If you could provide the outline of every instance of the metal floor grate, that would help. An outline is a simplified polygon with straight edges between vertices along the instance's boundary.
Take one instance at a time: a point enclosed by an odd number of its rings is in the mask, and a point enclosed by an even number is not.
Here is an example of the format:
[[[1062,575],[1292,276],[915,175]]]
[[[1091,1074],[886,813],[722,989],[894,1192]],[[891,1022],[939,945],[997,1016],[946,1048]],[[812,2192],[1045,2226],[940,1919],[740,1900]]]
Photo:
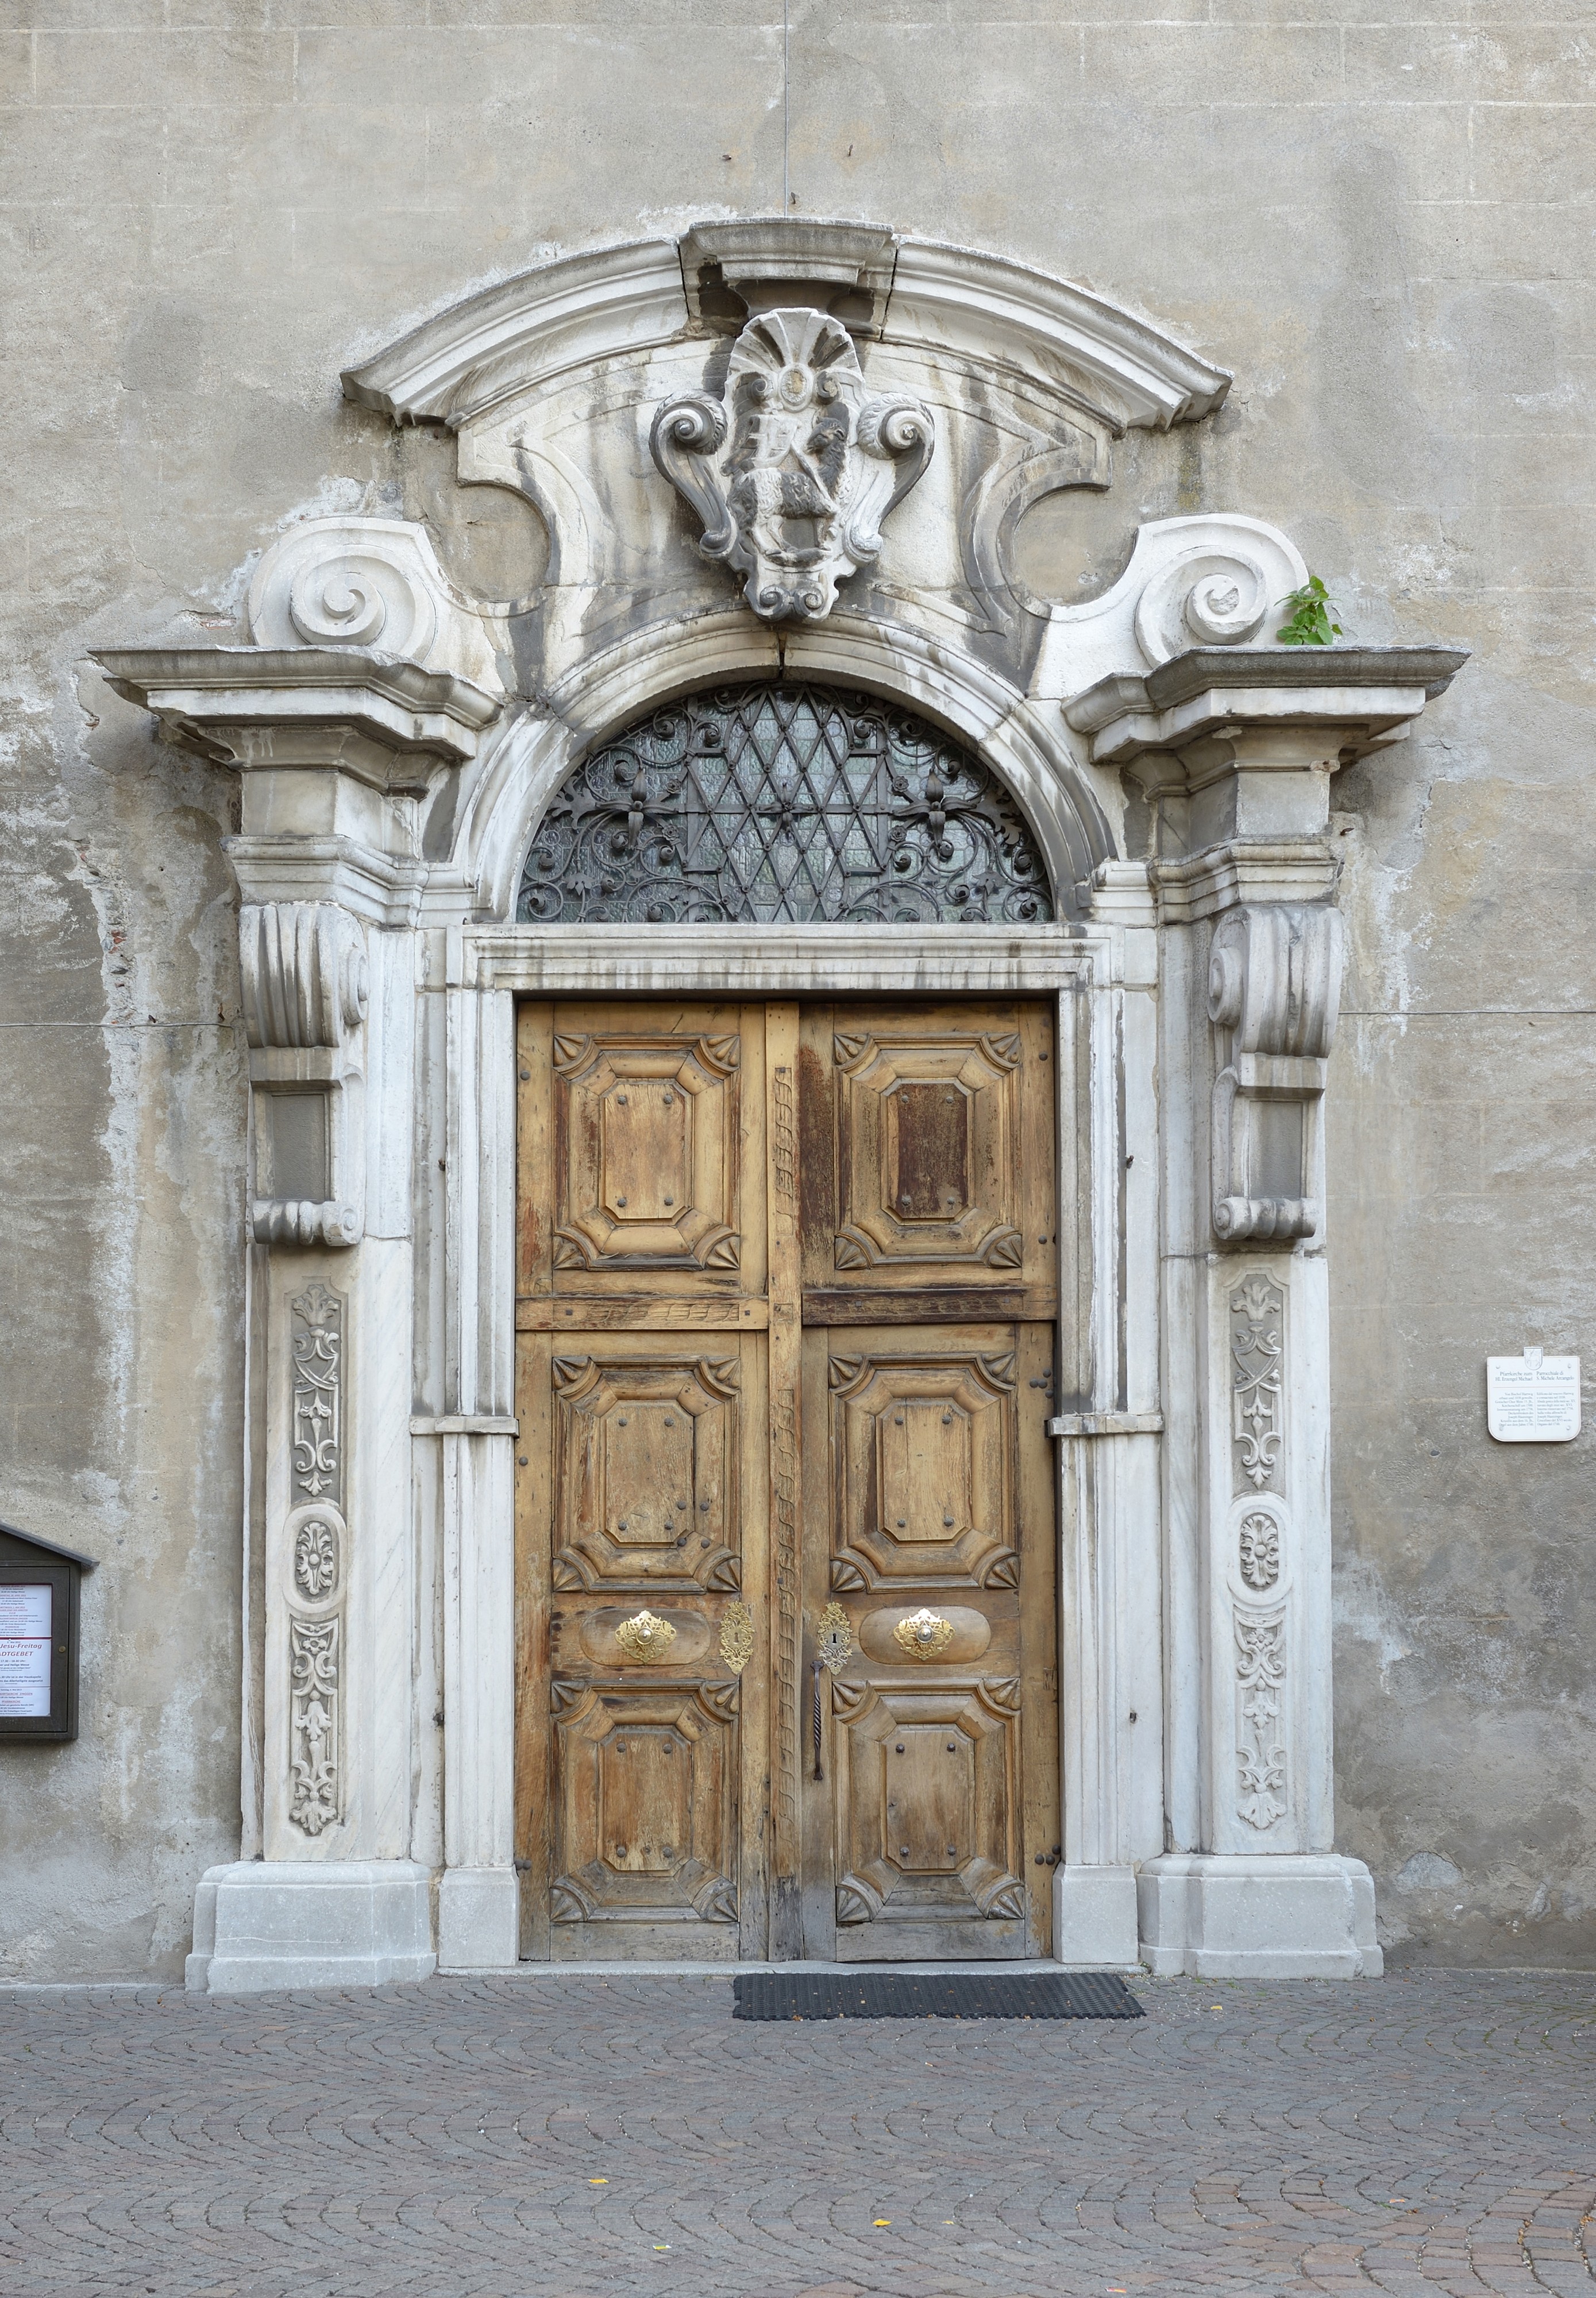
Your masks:
[[[765,1971],[736,1974],[733,1980],[733,2018],[765,2021],[892,2018],[1129,2019],[1145,2015],[1121,1978],[1104,1972],[925,1973],[864,1970],[858,1973]]]

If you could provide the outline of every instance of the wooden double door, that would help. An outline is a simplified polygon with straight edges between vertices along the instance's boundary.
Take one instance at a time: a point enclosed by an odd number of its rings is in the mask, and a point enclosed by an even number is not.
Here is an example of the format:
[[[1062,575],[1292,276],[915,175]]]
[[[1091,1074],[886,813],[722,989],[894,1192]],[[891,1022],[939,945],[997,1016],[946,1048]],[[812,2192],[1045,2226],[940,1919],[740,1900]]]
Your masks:
[[[1054,1500],[1047,1434],[1056,1294],[1054,1048],[1050,1009],[1038,1003],[636,1002],[527,1004],[518,1014],[517,1823],[525,1955],[541,1958],[988,1959],[1050,1952],[1052,1872],[1059,1845]]]

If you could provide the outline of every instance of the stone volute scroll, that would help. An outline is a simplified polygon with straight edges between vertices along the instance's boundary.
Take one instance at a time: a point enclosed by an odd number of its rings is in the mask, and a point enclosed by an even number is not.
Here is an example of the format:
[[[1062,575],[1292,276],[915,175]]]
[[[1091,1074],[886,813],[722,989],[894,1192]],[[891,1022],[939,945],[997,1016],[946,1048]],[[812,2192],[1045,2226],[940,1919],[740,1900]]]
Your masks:
[[[1214,1236],[1224,1243],[1307,1237],[1320,1227],[1323,1208],[1310,1188],[1318,1166],[1312,1132],[1326,1088],[1328,1060],[1338,1019],[1344,934],[1339,913],[1331,906],[1277,904],[1235,908],[1219,920],[1211,946],[1206,1010],[1215,1032],[1218,1070],[1211,1100],[1211,1218]]]
[[[764,310],[751,318],[734,343],[722,398],[694,393],[667,401],[658,409],[649,439],[654,460],[704,525],[700,553],[742,574],[747,602],[764,621],[819,622],[831,611],[839,584],[880,556],[881,522],[925,471],[935,444],[930,409],[912,395],[869,393],[849,331],[837,319],[813,309]]]
[[[241,978],[254,1110],[254,1186],[252,1199],[252,1231],[257,1244],[349,1246],[363,1234],[366,1157],[364,1129],[364,1034],[369,999],[369,971],[362,928],[348,912],[331,903],[244,904],[240,913]]]

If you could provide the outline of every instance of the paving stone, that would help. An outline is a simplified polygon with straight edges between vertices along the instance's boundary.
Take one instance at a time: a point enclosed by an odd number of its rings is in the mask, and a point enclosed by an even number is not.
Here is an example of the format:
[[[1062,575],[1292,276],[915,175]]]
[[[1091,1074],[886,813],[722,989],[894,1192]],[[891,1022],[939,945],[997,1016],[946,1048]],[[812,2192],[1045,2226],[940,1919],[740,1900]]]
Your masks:
[[[1367,1984],[1145,1981],[1143,2022],[929,2021],[733,2023],[726,1979],[524,1976],[368,1991],[210,1999],[153,1989],[0,1990],[0,2292],[28,2298],[1277,2298],[1377,2290],[1391,2298],[1596,2295],[1587,2235],[1596,2200],[1596,1976],[1426,1972]]]

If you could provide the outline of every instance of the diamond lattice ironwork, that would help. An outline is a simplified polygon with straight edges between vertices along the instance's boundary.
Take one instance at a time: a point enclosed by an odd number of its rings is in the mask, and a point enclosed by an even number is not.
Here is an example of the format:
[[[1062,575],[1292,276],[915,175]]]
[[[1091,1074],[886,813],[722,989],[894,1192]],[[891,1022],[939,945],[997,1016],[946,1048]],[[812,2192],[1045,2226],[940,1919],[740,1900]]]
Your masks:
[[[659,711],[589,756],[563,786],[539,827],[523,872],[517,916],[529,922],[1044,922],[1053,918],[1046,863],[1013,798],[986,766],[935,727],[863,693],[790,683],[748,685],[692,695]]]

